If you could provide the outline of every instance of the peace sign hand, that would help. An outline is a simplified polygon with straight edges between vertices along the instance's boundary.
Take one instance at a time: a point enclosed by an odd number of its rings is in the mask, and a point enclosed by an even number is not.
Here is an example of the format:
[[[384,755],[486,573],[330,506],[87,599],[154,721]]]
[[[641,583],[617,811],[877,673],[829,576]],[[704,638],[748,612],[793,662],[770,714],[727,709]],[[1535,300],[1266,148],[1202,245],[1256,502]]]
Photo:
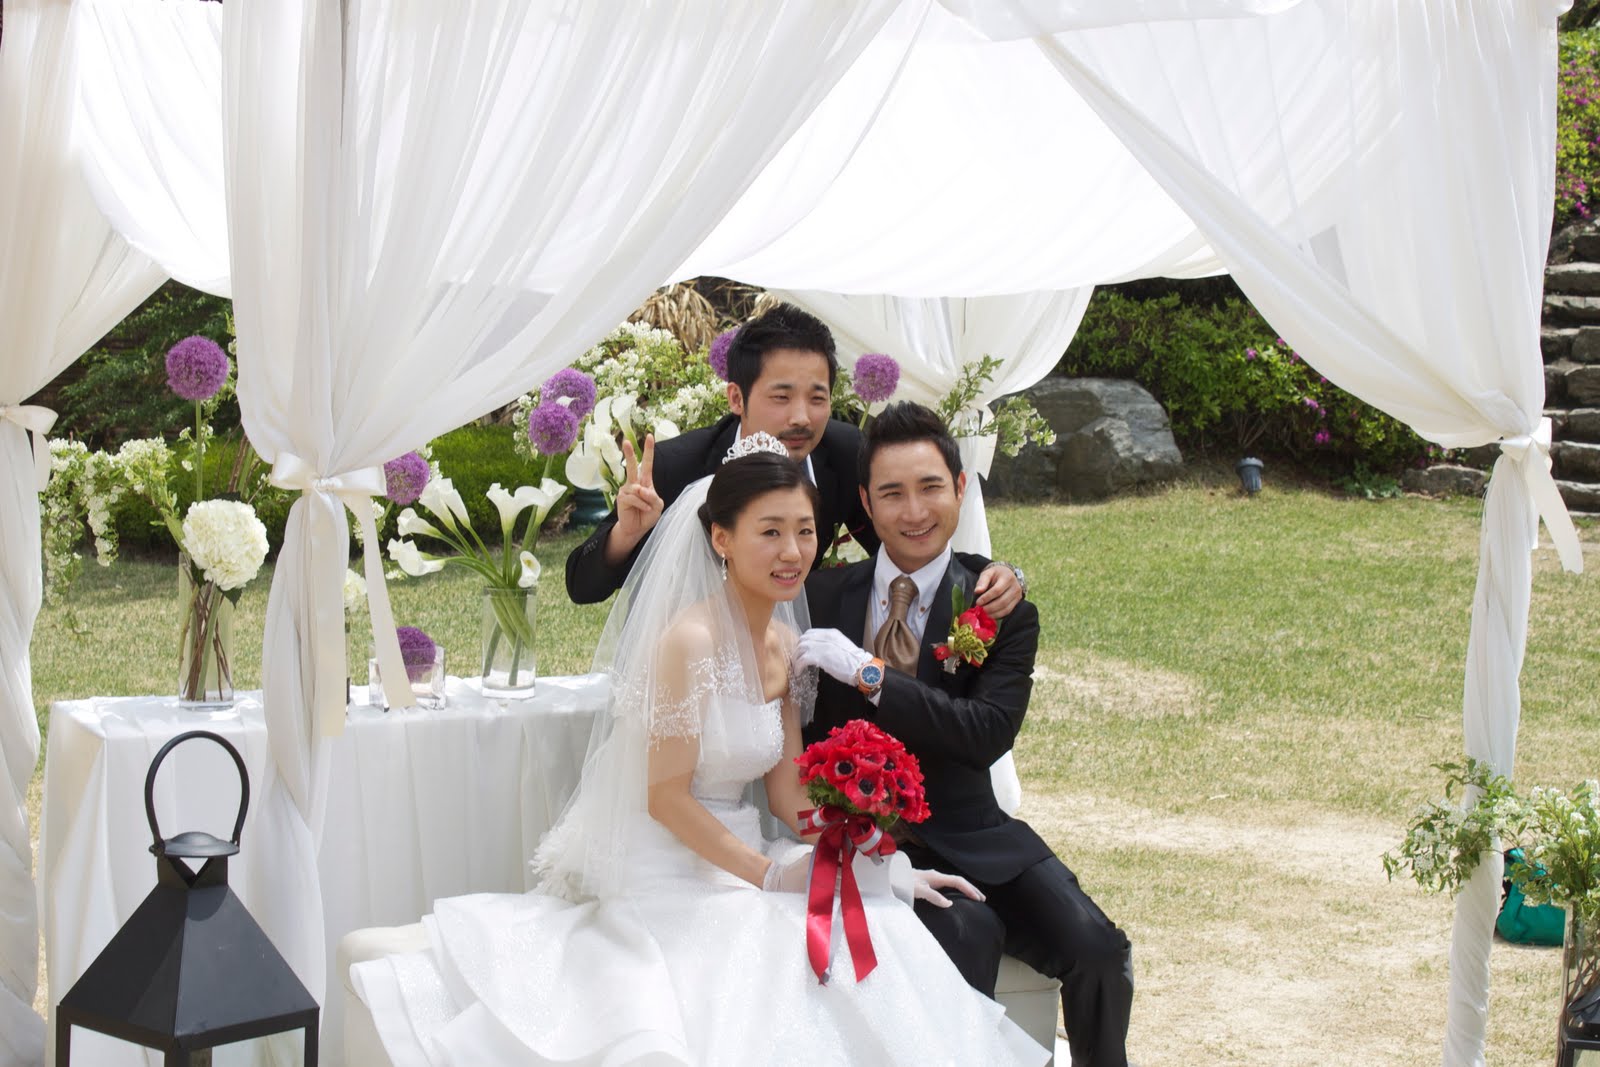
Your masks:
[[[665,505],[653,486],[653,472],[655,443],[653,434],[648,434],[644,439],[642,460],[637,459],[632,442],[625,440],[622,445],[626,473],[623,486],[619,489],[616,500],[617,520],[616,533],[622,542],[618,547],[629,552],[657,524]]]

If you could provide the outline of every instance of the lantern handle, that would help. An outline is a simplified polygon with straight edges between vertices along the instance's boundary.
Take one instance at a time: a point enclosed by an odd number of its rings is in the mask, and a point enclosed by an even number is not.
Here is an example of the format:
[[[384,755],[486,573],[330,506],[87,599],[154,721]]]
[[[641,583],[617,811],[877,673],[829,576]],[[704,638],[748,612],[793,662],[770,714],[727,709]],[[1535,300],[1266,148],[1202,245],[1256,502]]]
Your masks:
[[[241,791],[238,811],[231,840],[235,847],[239,844],[248,806],[249,782],[246,766],[236,747],[223,737],[211,731],[194,730],[183,733],[167,741],[158,752],[147,773],[145,785],[145,805],[149,826],[154,839],[155,846],[159,849],[163,842],[155,813],[153,795],[156,776],[160,765],[172,749],[181,743],[196,738],[208,739],[222,746],[232,758],[239,774]]]

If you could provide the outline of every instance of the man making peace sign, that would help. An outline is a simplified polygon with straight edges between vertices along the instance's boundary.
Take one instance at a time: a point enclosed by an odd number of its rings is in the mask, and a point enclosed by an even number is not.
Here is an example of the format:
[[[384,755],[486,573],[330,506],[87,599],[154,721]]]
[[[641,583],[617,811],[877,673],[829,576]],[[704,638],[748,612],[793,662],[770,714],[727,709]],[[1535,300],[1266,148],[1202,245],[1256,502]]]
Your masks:
[[[791,304],[779,304],[741,326],[728,351],[728,396],[731,413],[712,426],[685,433],[658,445],[647,436],[641,457],[625,442],[626,477],[613,510],[567,558],[566,581],[569,597],[577,604],[603,601],[620,587],[661,514],[691,482],[716,472],[729,448],[743,435],[764,431],[783,442],[792,458],[805,464],[822,502],[817,519],[819,553],[833,542],[842,525],[870,554],[879,544],[861,500],[856,461],[863,441],[857,427],[830,418],[832,390],[838,367],[833,337],[824,322]],[[992,616],[1005,616],[1023,597],[1017,574],[1007,565],[967,556],[966,565],[982,572],[975,593]]]

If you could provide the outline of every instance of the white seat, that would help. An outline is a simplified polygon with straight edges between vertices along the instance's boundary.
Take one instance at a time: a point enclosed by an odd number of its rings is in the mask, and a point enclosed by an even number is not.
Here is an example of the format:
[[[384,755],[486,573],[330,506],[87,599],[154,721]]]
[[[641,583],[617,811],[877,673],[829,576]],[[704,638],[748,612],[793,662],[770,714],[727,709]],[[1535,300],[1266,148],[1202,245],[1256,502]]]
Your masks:
[[[355,991],[350,974],[353,964],[391,954],[425,950],[429,942],[421,923],[401,927],[360,929],[345,936],[337,947],[337,968],[342,979],[345,1004],[343,1045],[347,1067],[393,1067],[378,1037],[370,1012]],[[1010,1018],[1042,1046],[1054,1049],[1060,985],[1056,979],[1046,977],[1009,955],[1001,960],[995,999],[1005,1007]]]

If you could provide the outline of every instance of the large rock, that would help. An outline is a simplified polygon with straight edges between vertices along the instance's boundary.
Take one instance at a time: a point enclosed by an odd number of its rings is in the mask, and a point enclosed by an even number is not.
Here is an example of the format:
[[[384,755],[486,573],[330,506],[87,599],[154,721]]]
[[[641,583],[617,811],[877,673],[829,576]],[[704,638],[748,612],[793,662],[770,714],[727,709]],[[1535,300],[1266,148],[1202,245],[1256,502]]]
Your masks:
[[[997,454],[985,492],[1000,497],[1026,498],[1057,493],[1076,498],[1100,498],[1134,486],[1171,479],[1181,473],[1183,462],[1164,410],[1148,391],[1130,380],[1051,377],[1028,390],[1027,395],[1058,436],[1055,444],[1047,447],[1028,446],[1014,459]]]
[[[1573,331],[1544,329],[1541,335],[1542,350],[1546,353],[1546,362],[1552,362],[1566,357],[1584,364],[1600,363],[1600,327],[1581,327]],[[1545,339],[1545,334],[1562,334],[1570,332],[1572,335],[1564,354],[1549,355],[1553,348],[1559,350],[1559,341]]]
[[[1440,464],[1421,469],[1412,469],[1402,473],[1401,484],[1408,491],[1438,496],[1477,495],[1483,492],[1488,480],[1488,473],[1474,468],[1450,464]]]

